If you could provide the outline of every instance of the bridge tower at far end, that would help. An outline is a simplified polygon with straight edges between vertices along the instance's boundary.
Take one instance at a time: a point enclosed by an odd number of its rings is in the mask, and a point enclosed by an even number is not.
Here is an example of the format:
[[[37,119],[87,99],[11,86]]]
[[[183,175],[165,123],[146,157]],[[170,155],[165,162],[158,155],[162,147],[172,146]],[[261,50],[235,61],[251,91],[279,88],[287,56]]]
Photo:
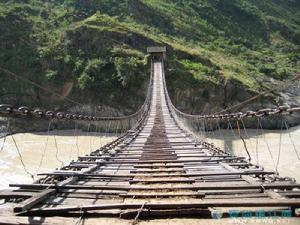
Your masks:
[[[161,61],[165,58],[166,58],[166,47],[162,46],[157,46],[153,47],[148,47],[147,49],[147,53],[151,54],[152,59],[154,60]]]

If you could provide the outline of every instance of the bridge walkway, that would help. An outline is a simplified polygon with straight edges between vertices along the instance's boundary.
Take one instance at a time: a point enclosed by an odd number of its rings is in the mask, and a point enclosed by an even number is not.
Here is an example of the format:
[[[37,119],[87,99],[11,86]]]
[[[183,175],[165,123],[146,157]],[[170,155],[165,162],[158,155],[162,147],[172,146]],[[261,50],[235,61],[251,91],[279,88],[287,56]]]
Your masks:
[[[12,184],[11,187],[20,187],[13,191],[1,191],[0,195],[24,199],[18,203],[8,204],[16,215],[27,216],[81,216],[84,212],[84,216],[120,216],[124,218],[146,217],[194,215],[208,217],[216,210],[222,210],[224,214],[229,214],[233,210],[246,210],[253,214],[259,209],[272,212],[287,213],[289,209],[300,207],[300,185],[287,180],[279,179],[273,179],[274,171],[265,171],[260,167],[252,164],[244,158],[231,155],[225,152],[212,150],[209,144],[204,142],[195,143],[192,137],[177,125],[168,107],[164,84],[163,63],[157,60],[153,65],[153,84],[151,108],[145,123],[141,128],[130,132],[125,136],[113,143],[114,148],[97,150],[89,155],[80,157],[77,161],[71,162],[67,170],[57,170],[52,173],[43,173],[47,178],[44,183],[22,184]]]

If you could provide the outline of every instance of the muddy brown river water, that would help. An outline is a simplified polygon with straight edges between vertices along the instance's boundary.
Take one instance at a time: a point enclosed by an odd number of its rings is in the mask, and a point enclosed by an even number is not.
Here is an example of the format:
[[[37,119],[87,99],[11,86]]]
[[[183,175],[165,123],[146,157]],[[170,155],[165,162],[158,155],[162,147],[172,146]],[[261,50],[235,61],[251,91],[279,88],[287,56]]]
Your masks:
[[[59,168],[64,164],[66,164],[80,156],[87,154],[114,139],[113,136],[96,135],[91,132],[87,134],[86,132],[77,131],[78,137],[74,137],[74,130],[66,130],[64,131],[51,131],[49,137],[47,132],[25,133],[16,134],[13,136],[17,144],[20,154],[20,156],[11,136],[8,136],[1,152],[1,149],[4,138],[0,139],[0,188],[7,188],[10,183],[31,183],[33,180],[29,174],[25,172],[21,160],[22,159],[26,169],[30,173],[36,175],[37,173],[46,172],[52,172],[55,168]],[[38,175],[34,177],[37,179]]]
[[[2,152],[1,148],[4,138],[0,139],[0,188],[7,188],[10,183],[30,183],[34,180],[25,172],[21,160],[22,159],[27,171],[35,175],[40,172],[50,172],[64,164],[68,163],[79,156],[87,154],[115,138],[102,135],[98,136],[94,133],[78,132],[78,138],[74,137],[74,131],[68,130],[66,131],[52,131],[49,136],[45,133],[41,132],[37,133],[23,133],[14,135],[18,148],[22,157],[21,159],[11,136],[7,137]],[[247,134],[242,133],[246,143],[247,148],[251,155],[253,163],[257,163],[266,169],[271,170],[276,170],[276,165],[278,164],[277,168],[280,175],[294,178],[300,183],[300,149],[300,126],[293,128],[286,132],[280,134],[280,131],[266,131],[262,134],[257,134],[257,130],[247,130]],[[231,150],[234,154],[247,157],[243,143],[236,132],[222,130],[224,131],[218,131],[206,137],[206,141],[213,142],[223,149]],[[280,151],[280,157],[277,156]],[[35,176],[35,180],[39,177]],[[47,139],[48,143],[46,147]]]
[[[251,157],[251,162],[260,165],[266,169],[276,171],[276,166],[280,176],[295,178],[300,183],[300,126],[296,126],[286,131],[274,130],[270,130],[258,131],[254,129],[248,129],[246,133],[243,130],[241,133]],[[228,131],[222,130],[221,132],[217,131],[207,136],[207,141],[215,143],[219,147],[239,156],[249,157],[245,149],[244,144],[237,131]]]

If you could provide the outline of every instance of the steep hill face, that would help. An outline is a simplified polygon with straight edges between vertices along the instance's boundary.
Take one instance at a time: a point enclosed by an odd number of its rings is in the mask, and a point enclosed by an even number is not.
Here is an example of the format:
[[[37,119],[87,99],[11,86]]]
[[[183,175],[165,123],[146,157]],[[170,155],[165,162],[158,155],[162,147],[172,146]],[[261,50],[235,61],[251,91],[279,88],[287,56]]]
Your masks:
[[[50,0],[52,1],[31,0],[23,1],[11,0],[0,4],[0,66],[69,97],[87,104],[107,105],[127,113],[133,112],[142,103],[148,78],[149,68],[147,64],[146,47],[153,45],[164,45],[168,47],[167,71],[167,81],[172,98],[176,106],[189,113],[201,113],[214,112],[244,100],[261,92],[281,86],[300,73],[300,2],[295,0],[128,0]],[[52,96],[19,80],[9,78],[7,74],[0,72],[0,86],[1,102],[40,105],[46,100],[66,108],[70,107],[63,99]],[[290,104],[300,104],[300,100],[295,97],[299,90],[295,82],[291,88],[273,92],[258,99],[252,108],[268,105],[277,105],[286,102]]]

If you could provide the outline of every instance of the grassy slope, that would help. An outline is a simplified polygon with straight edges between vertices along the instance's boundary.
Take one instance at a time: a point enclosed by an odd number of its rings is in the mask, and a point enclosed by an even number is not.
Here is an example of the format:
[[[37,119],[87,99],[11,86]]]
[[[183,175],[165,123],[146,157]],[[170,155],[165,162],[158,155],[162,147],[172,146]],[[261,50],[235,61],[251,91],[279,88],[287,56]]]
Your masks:
[[[25,75],[45,85],[55,86],[59,92],[63,89],[63,84],[73,83],[73,88],[70,96],[76,97],[81,96],[89,97],[93,103],[100,101],[107,105],[112,102],[128,104],[135,108],[134,101],[141,100],[148,69],[145,59],[145,48],[149,45],[168,45],[167,73],[169,88],[176,105],[190,112],[217,110],[231,103],[240,101],[252,95],[291,78],[300,71],[299,59],[300,21],[300,5],[297,1],[275,0],[188,0],[133,0],[49,1],[45,4],[38,0],[28,0],[27,4],[20,1],[10,1],[0,5],[0,40],[9,43],[1,46],[0,61],[6,68]],[[33,99],[43,98],[42,93],[23,84],[12,82],[1,89],[1,93],[11,93],[18,86],[18,96],[33,96]],[[6,88],[12,86],[12,91]]]

